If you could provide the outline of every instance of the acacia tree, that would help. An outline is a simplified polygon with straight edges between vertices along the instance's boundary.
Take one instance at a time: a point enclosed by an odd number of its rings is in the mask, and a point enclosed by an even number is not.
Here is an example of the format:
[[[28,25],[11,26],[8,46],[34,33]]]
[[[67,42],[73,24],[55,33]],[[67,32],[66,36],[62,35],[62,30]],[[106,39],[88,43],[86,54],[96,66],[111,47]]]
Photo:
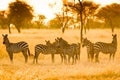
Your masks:
[[[80,3],[75,3],[75,1],[73,6],[73,2],[68,2],[67,6],[70,8],[68,8],[70,13],[71,11],[73,15],[74,13],[74,18],[76,16],[78,22],[80,22],[82,19],[84,29],[86,33],[86,29],[89,29],[91,27],[85,25],[89,23],[89,19],[93,19],[96,12],[99,7],[99,5],[94,3],[95,2],[89,1],[82,1],[82,2],[79,0],[78,0],[79,2]],[[65,4],[65,6],[66,6],[66,5]],[[81,6],[82,6],[82,7],[81,8]],[[81,17],[82,17],[82,18],[81,19]],[[81,24],[82,24],[82,23],[81,22]]]
[[[104,20],[105,24],[111,27],[112,31],[113,32],[114,32],[114,28],[117,27],[119,27],[120,23],[119,20],[120,22],[120,4],[114,3],[113,4],[105,6],[105,7],[100,8],[100,9],[96,15],[97,17],[103,20]]]
[[[34,22],[36,23],[38,28],[40,28],[45,27],[44,23],[45,25],[44,21],[46,18],[44,15],[40,14],[37,16],[38,18],[39,19]]]
[[[25,2],[17,0],[14,2],[10,3],[8,8],[8,12],[7,16],[10,23],[14,24],[19,33],[21,32],[20,29],[21,29],[22,25],[27,24],[29,24],[33,18],[33,11],[32,7]]]

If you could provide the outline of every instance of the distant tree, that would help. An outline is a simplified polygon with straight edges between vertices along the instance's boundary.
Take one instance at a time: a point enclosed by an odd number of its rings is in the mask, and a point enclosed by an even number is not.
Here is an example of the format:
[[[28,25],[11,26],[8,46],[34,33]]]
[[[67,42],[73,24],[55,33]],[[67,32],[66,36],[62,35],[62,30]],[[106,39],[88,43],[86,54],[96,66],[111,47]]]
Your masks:
[[[51,19],[48,23],[49,28],[61,28],[62,25],[59,19],[58,18],[55,18]]]
[[[40,28],[44,26],[45,26],[45,22],[43,21],[47,18],[43,15],[40,14],[36,17],[38,17],[38,20],[34,21],[37,23],[38,28]]]
[[[3,29],[7,28],[7,25],[8,23],[6,15],[5,10],[1,10],[3,11],[0,11],[0,25],[2,29]]]
[[[120,4],[114,3],[113,4],[105,6],[105,7],[100,8],[97,14],[96,15],[97,17],[105,21],[106,25],[110,26],[112,30],[113,33],[114,31],[115,26],[116,27],[120,27],[120,21],[119,23],[120,19]]]
[[[94,18],[94,16],[98,8],[99,8],[99,5],[98,4],[96,4],[93,2],[92,1],[83,1],[81,2],[78,0],[79,1],[79,3],[76,3],[75,2],[73,3],[73,2],[68,2],[67,4],[64,4],[64,6],[67,6],[68,7],[69,12],[71,12],[72,14],[74,14],[74,17],[76,17],[76,19],[78,22],[81,21],[80,18],[81,15],[80,15],[81,14],[81,11],[82,11],[82,15],[83,17],[82,18],[83,20],[82,21],[83,21],[83,27],[84,27],[85,31],[86,32],[86,29],[89,29],[90,28],[89,26],[86,26],[86,24],[88,24],[89,23],[89,19],[93,19]],[[81,4],[80,3],[82,3],[82,8],[81,8]],[[75,1],[75,0],[74,0]],[[81,10],[82,9],[82,10]]]
[[[9,18],[7,19],[11,22],[10,23],[14,24],[19,33],[22,32],[20,30],[23,25],[26,24],[32,23],[31,22],[31,21],[33,18],[33,11],[32,7],[25,2],[17,0],[14,2],[12,2],[9,4],[7,17]]]

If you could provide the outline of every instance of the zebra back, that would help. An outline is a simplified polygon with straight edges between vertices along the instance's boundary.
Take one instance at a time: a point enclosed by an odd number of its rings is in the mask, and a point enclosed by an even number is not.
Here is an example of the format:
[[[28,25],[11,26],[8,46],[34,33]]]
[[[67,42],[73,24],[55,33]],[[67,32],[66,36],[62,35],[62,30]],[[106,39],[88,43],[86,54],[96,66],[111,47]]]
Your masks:
[[[94,49],[96,53],[100,52],[107,53],[115,53],[117,49],[117,35],[116,34],[111,36],[113,36],[113,39],[111,43],[100,42],[96,42],[94,46]]]
[[[19,52],[24,50],[29,49],[28,45],[29,44],[24,41],[22,41],[15,43],[11,43],[8,38],[8,37],[7,33],[6,35],[3,35],[3,44],[7,45],[6,46],[7,51],[9,51],[13,53]]]
[[[35,46],[35,53],[38,54],[40,53],[45,54],[49,54],[49,50],[47,49],[49,49],[47,45],[41,44],[39,44]]]
[[[48,39],[48,41],[45,40],[46,44],[50,51],[50,53],[54,54],[55,53],[57,52],[57,48],[55,43],[51,43]]]
[[[3,44],[5,44],[7,52],[8,52],[9,56],[11,61],[13,61],[13,53],[17,53],[22,52],[24,56],[25,60],[26,63],[28,59],[28,54],[30,57],[30,51],[29,50],[28,43],[27,43],[23,41],[15,43],[11,43],[8,38],[8,37],[7,33],[6,35],[2,35],[3,37]],[[28,53],[27,54],[27,52],[28,52]]]

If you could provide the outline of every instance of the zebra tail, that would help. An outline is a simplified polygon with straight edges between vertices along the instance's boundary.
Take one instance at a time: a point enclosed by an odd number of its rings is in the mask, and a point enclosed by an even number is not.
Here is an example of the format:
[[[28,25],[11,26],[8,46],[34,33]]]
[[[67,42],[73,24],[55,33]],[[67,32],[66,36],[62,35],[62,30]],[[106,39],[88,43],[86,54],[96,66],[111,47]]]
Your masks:
[[[30,51],[28,47],[28,54],[30,57]]]

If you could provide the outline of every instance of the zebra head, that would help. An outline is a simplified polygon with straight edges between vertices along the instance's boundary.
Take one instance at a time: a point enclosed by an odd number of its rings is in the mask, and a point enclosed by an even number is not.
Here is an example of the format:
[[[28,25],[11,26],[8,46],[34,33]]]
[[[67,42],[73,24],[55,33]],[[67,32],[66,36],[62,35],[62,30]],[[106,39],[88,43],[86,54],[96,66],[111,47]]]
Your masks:
[[[113,39],[117,37],[117,34],[112,34],[113,38]]]
[[[7,36],[9,35],[5,34],[2,34],[3,38],[3,44],[9,43],[8,37]]]
[[[61,38],[57,38],[58,46],[61,47],[65,47],[69,45],[67,41],[60,37]]]
[[[47,46],[50,46],[51,44],[50,40],[45,40]]]
[[[87,38],[83,38],[82,43],[82,47],[87,46],[88,42],[88,39]]]
[[[53,44],[57,46],[55,47],[60,47],[60,44],[58,36],[56,40],[55,38],[55,42]]]
[[[112,43],[116,45],[117,47],[117,35],[116,34],[112,34],[113,38],[113,39]]]

